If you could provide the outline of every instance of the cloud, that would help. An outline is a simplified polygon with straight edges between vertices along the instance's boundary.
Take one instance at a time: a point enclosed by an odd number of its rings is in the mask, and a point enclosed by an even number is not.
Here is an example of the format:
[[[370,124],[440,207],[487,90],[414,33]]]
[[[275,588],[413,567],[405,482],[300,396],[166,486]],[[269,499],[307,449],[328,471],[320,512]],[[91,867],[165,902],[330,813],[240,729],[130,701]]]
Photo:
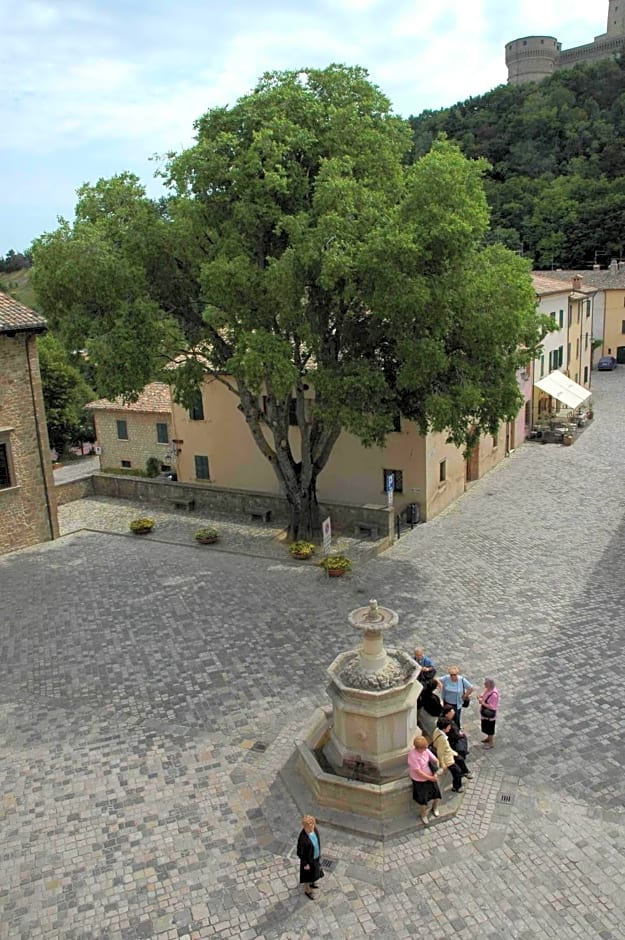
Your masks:
[[[41,180],[51,181],[48,196],[41,198],[42,218],[72,214],[73,190],[84,181],[130,168],[148,180],[154,168],[147,161],[149,154],[187,147],[193,139],[193,121],[211,107],[230,104],[253,88],[261,73],[270,70],[326,65],[333,61],[365,66],[400,115],[418,114],[425,108],[436,109],[484,92],[506,80],[504,45],[512,39],[533,33],[554,34],[567,47],[589,41],[606,28],[606,12],[584,0],[567,0],[565,20],[561,0],[522,0],[512,5],[496,0],[440,0],[427,4],[403,0],[310,0],[305,6],[292,0],[230,0],[228,4],[199,0],[22,0],[18,15],[2,14],[2,54],[0,58],[0,83],[3,90],[0,182],[14,208],[30,172],[33,190],[41,194]],[[0,230],[8,240],[20,230],[19,215],[0,208]]]

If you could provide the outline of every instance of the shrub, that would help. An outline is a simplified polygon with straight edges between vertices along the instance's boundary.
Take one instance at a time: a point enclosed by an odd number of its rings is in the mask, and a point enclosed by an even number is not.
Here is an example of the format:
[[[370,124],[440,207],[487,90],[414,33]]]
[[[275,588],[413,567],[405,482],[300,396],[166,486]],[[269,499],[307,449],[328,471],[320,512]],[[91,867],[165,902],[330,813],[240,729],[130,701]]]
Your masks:
[[[146,475],[151,478],[159,477],[160,471],[160,461],[155,457],[152,456],[147,459],[146,464]]]
[[[131,532],[136,533],[142,533],[151,531],[155,524],[154,519],[147,517],[141,517],[131,521],[129,527]]]
[[[213,527],[203,527],[196,530],[194,534],[195,539],[199,541],[206,540],[215,540],[218,538],[219,534],[218,530]]]
[[[298,556],[304,556],[309,557],[315,552],[316,548],[315,544],[304,540],[300,540],[293,543],[289,546],[289,551],[291,555]]]
[[[330,555],[325,557],[319,562],[319,566],[325,570],[341,570],[348,571],[352,569],[351,561],[346,556],[338,554],[340,555]]]

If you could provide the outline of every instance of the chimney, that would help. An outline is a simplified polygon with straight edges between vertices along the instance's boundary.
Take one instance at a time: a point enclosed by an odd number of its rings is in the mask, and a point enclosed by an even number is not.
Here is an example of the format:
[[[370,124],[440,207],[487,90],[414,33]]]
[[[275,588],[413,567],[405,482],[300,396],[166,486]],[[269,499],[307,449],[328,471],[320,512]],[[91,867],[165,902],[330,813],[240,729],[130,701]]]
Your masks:
[[[609,268],[610,274],[614,274],[618,273],[618,262],[616,259],[612,259],[610,263]]]
[[[582,288],[582,275],[578,274],[575,274],[572,279],[572,289],[575,291],[580,291]]]

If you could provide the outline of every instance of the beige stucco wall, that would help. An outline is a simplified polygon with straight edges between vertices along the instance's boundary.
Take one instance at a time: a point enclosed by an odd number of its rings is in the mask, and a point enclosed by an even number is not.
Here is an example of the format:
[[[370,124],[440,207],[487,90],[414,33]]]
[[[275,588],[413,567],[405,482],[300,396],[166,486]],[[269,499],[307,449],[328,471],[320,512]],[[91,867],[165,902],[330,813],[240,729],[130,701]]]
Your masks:
[[[101,449],[100,464],[102,468],[120,468],[123,461],[130,461],[132,469],[145,470],[148,458],[154,455],[161,463],[173,465],[169,453],[171,447],[172,429],[171,414],[147,413],[128,411],[106,411],[93,409],[97,442]],[[161,444],[157,442],[156,423],[167,423],[168,427],[169,444]],[[117,436],[117,420],[127,421],[128,440],[119,440]]]
[[[422,519],[430,519],[456,500],[465,490],[465,462],[462,450],[446,442],[446,434],[432,434],[422,438],[414,424],[402,420],[402,431],[389,434],[385,447],[365,448],[354,435],[345,432],[340,436],[324,469],[318,479],[318,499],[349,504],[387,505],[387,495],[384,491],[384,470],[401,470],[403,477],[403,492],[394,494],[394,506],[401,511],[410,502],[419,502]],[[172,408],[173,436],[178,442],[177,474],[180,482],[195,482],[195,455],[208,457],[211,483],[216,486],[281,494],[279,482],[269,463],[257,447],[234,395],[218,380],[207,380],[202,391],[204,420],[191,420],[186,410],[174,403]],[[479,446],[480,477],[505,457],[505,425],[502,430],[496,449],[490,435],[481,440]],[[292,449],[297,456],[298,430],[291,429]],[[446,460],[446,480],[440,483],[440,462]]]
[[[13,486],[0,489],[0,553],[36,544],[59,536],[52,469],[44,409],[35,335],[19,332],[15,337],[0,336],[0,431],[3,440],[9,443]]]
[[[590,387],[590,379],[592,351],[592,317],[588,310],[587,302],[580,300],[570,300],[571,323],[568,328],[567,349],[571,347],[566,370],[569,377],[579,384],[585,387]]]
[[[618,347],[625,347],[625,335],[622,331],[623,322],[625,318],[625,290],[605,290],[605,308],[604,331],[602,355],[608,355],[608,350],[611,349],[611,355],[617,356]]]

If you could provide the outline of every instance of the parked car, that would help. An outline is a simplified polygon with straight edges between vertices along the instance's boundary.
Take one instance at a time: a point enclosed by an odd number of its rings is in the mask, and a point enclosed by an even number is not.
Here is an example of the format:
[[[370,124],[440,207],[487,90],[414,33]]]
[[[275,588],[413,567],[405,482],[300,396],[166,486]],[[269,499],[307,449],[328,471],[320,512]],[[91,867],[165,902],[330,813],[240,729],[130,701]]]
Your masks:
[[[598,360],[597,369],[600,371],[612,371],[615,367],[617,363],[615,357],[611,355],[607,355],[602,357]]]

